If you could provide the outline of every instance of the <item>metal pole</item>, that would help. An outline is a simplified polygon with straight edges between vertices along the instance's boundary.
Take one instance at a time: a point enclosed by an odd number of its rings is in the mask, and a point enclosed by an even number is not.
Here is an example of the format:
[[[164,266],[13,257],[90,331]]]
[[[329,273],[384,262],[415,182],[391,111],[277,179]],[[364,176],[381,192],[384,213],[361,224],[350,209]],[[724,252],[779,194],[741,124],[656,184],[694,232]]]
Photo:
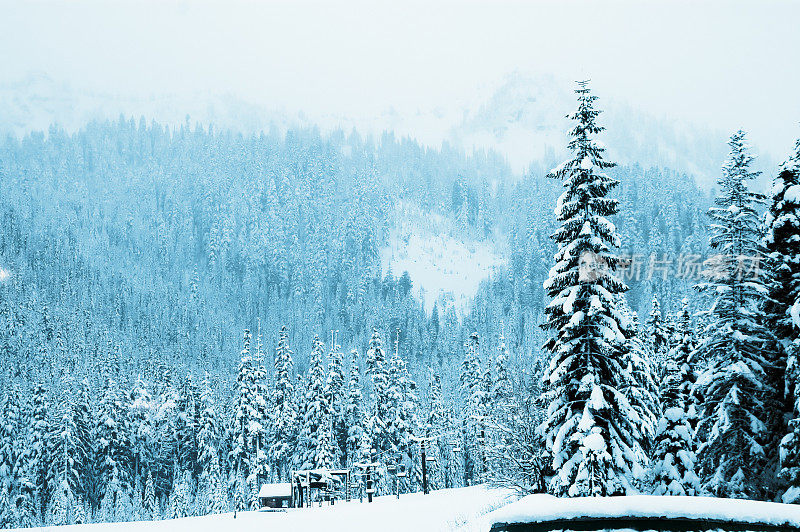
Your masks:
[[[367,490],[366,488],[367,493],[368,503],[371,503],[373,498],[372,480],[371,473],[372,466],[371,464],[366,467],[366,480]]]
[[[421,449],[422,471],[423,494],[428,494],[429,492],[428,488],[427,471],[426,448],[426,441],[424,438],[421,442]]]

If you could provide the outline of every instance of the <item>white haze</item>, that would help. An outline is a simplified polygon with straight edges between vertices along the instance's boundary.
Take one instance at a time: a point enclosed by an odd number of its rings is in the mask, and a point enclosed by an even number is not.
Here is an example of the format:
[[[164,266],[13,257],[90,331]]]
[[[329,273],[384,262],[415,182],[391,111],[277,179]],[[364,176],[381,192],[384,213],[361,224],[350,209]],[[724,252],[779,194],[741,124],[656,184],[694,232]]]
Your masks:
[[[781,161],[800,132],[800,71],[798,67],[800,2],[679,1],[659,2],[582,2],[561,0],[533,2],[360,2],[337,3],[175,2],[0,2],[0,83],[10,83],[37,71],[82,90],[141,97],[168,93],[180,97],[225,93],[273,109],[305,113],[308,119],[369,127],[372,120],[390,110],[403,116],[410,132],[424,140],[432,127],[424,116],[453,117],[448,123],[457,124],[465,109],[474,110],[512,71],[552,75],[564,85],[575,79],[592,78],[598,95],[630,104],[650,114],[726,132],[742,127],[751,133],[752,144]]]

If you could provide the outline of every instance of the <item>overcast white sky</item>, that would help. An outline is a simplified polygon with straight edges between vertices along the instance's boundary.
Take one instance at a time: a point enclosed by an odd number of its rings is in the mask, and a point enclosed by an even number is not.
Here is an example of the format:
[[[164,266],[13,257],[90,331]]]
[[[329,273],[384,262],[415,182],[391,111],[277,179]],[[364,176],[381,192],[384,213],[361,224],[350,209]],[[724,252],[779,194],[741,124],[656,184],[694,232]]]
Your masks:
[[[230,92],[255,102],[314,112],[355,113],[376,112],[392,104],[399,109],[444,105],[471,98],[479,88],[493,85],[510,71],[551,73],[565,80],[592,78],[598,94],[626,100],[657,115],[692,121],[727,130],[743,127],[751,131],[753,142],[783,158],[800,132],[800,1],[640,1],[436,2],[259,3],[251,2],[104,1],[25,2],[0,0],[0,82],[13,81],[30,72],[43,72],[78,87],[130,93]]]

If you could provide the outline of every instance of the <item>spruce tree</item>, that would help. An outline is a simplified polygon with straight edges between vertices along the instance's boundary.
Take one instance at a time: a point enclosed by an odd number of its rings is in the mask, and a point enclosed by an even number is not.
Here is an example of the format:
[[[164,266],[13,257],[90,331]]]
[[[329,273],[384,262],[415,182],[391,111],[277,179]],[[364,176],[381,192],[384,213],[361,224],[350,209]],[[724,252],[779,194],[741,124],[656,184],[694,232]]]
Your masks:
[[[12,496],[15,487],[14,480],[14,468],[17,456],[17,447],[19,443],[20,414],[17,394],[10,390],[3,395],[0,405],[0,528],[10,528],[14,521],[13,501]]]
[[[418,429],[416,383],[411,379],[404,360],[400,357],[397,342],[389,363],[388,385],[387,396],[389,401],[387,430],[392,457],[399,464],[408,464],[412,462],[414,456],[415,446],[413,439]],[[401,480],[401,491],[410,491],[412,476],[408,475]]]
[[[800,325],[800,138],[795,144],[795,153],[782,165],[773,185],[771,205],[765,217],[765,242],[771,274],[769,296],[764,306],[769,328],[776,336],[776,353],[771,379],[772,387],[780,393],[781,407],[775,421],[782,421],[782,417],[791,418],[787,427],[776,427],[783,435],[780,445],[779,478],[787,484],[781,499],[787,503],[800,503],[800,364],[798,360],[799,344],[797,330]],[[778,423],[773,423],[773,431]]]
[[[67,520],[72,520],[74,516],[76,497],[83,493],[87,466],[92,457],[91,453],[88,428],[81,405],[81,394],[75,394],[62,404],[60,410],[60,420],[54,424],[49,435],[50,458],[47,473],[47,483],[52,489],[50,512],[50,524],[67,524]],[[53,505],[53,499],[57,499],[57,505]]]
[[[763,259],[763,250],[760,239],[757,208],[764,197],[749,190],[747,183],[759,174],[749,169],[753,158],[747,151],[744,132],[739,131],[731,137],[729,144],[731,151],[719,181],[720,193],[709,213],[713,223],[710,244],[717,254],[713,265],[705,273],[709,280],[698,287],[711,299],[709,314],[710,320],[698,349],[698,356],[710,364],[696,382],[704,398],[704,407],[699,423],[699,429],[707,438],[697,449],[705,488],[715,496],[737,498],[758,498],[770,480],[763,477],[767,459],[764,446],[767,436],[766,420],[769,416],[767,369],[772,336],[764,325],[763,307],[765,287],[756,272],[747,271],[748,265],[745,261],[759,261]]]
[[[342,364],[343,354],[339,345],[334,343],[329,356],[329,360],[327,376],[324,395],[327,403],[331,420],[331,427],[336,454],[334,461],[336,464],[340,463],[345,451],[347,436],[347,431],[344,420],[343,390],[345,378]]]
[[[661,311],[660,304],[656,296],[653,295],[651,311],[646,324],[646,332],[647,344],[650,349],[655,367],[656,373],[659,379],[664,377],[667,363],[667,354],[670,347],[670,335]]]
[[[279,341],[275,351],[274,366],[274,388],[272,396],[273,406],[271,416],[270,451],[271,461],[274,465],[278,479],[284,479],[288,478],[291,455],[297,436],[297,406],[294,400],[294,388],[293,379],[294,365],[291,350],[288,343],[288,333],[285,326],[280,331]]]
[[[657,495],[700,495],[700,480],[696,473],[696,447],[694,439],[694,431],[696,420],[695,404],[691,391],[696,378],[693,366],[693,333],[688,308],[688,299],[683,299],[683,306],[678,316],[677,344],[669,353],[666,366],[666,373],[661,386],[661,397],[663,413],[658,422],[656,440],[652,462],[653,482],[653,493]]]
[[[587,82],[579,82],[576,92],[578,96],[578,110],[570,117],[575,123],[568,146],[574,155],[550,173],[551,177],[562,179],[565,190],[557,201],[556,216],[561,225],[552,237],[558,245],[554,266],[544,286],[552,300],[545,309],[547,321],[544,327],[556,334],[544,346],[552,355],[549,368],[545,375],[547,416],[542,426],[555,473],[548,488],[556,495],[612,495],[632,491],[635,470],[647,459],[639,443],[642,438],[638,415],[631,407],[621,389],[632,379],[622,362],[627,338],[616,296],[627,288],[613,273],[620,260],[613,250],[621,245],[614,225],[606,218],[618,212],[618,201],[607,196],[619,183],[602,172],[615,165],[603,159],[604,147],[592,138],[603,129],[595,122],[599,111],[594,108],[595,96],[591,95]]]
[[[500,410],[507,404],[511,397],[512,393],[512,386],[508,371],[508,361],[509,355],[504,336],[500,335],[494,369],[494,379],[491,396],[496,411]]]
[[[383,349],[381,337],[377,329],[373,329],[372,335],[366,355],[366,373],[370,378],[372,389],[370,410],[368,420],[369,438],[377,454],[389,449],[387,429],[389,420],[388,406],[388,374],[385,353]]]
[[[317,463],[316,443],[325,427],[329,413],[329,408],[325,396],[325,376],[323,364],[324,346],[320,338],[316,337],[313,342],[305,394],[302,423],[299,438],[297,453],[298,469],[311,469],[323,466]]]
[[[159,518],[158,511],[158,505],[155,492],[155,484],[153,478],[152,473],[148,472],[143,495],[143,500],[142,504],[143,512],[142,518],[145,520],[156,520]]]
[[[128,452],[130,448],[126,438],[126,431],[124,425],[124,414],[122,397],[116,381],[108,376],[105,383],[94,434],[97,444],[95,451],[95,465],[97,489],[102,499],[109,495],[116,499],[107,503],[105,507],[107,512],[115,512],[117,494],[126,490],[127,482],[126,473],[128,465]]]
[[[213,498],[218,490],[221,482],[219,467],[218,447],[219,429],[215,403],[207,373],[201,383],[200,400],[200,418],[197,437],[198,453],[198,464],[200,472],[198,483],[198,499],[203,500],[198,505],[197,509],[199,514],[213,513],[215,504]]]
[[[132,467],[132,474],[134,479],[138,479],[142,470],[150,466],[152,458],[152,448],[155,438],[153,423],[154,411],[154,403],[144,379],[139,376],[129,397],[127,413],[128,417],[127,422],[130,432]],[[88,382],[84,385],[88,387]]]
[[[366,416],[364,411],[357,351],[353,349],[351,353],[351,359],[344,416],[347,429],[347,438],[345,454],[345,465],[351,469],[355,463],[366,463],[370,457],[359,454],[366,429]]]
[[[34,386],[27,432],[24,446],[17,458],[16,472],[17,482],[17,489],[14,502],[16,508],[15,525],[23,528],[35,526],[40,523],[42,509],[43,495],[46,489],[45,478],[47,455],[47,406],[44,385],[38,384]]]
[[[479,356],[479,335],[475,332],[470,335],[465,345],[465,356],[461,366],[460,382],[463,402],[462,423],[462,431],[464,466],[464,485],[471,485],[481,473],[481,459],[480,455],[481,449],[479,439],[479,410],[483,393],[482,379]]]

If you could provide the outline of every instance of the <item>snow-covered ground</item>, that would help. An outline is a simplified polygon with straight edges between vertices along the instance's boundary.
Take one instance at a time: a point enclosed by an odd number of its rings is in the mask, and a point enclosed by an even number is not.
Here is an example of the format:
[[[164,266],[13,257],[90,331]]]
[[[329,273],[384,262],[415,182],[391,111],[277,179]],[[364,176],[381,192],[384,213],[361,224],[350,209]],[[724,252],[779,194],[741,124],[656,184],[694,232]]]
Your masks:
[[[473,487],[433,491],[428,496],[418,493],[402,495],[399,500],[392,496],[377,497],[372,504],[356,500],[349,503],[340,502],[333,506],[316,507],[276,512],[240,512],[234,520],[233,513],[173,520],[104,524],[75,525],[66,527],[47,527],[29,530],[49,530],[85,532],[107,531],[114,532],[143,532],[147,531],[180,532],[230,531],[243,532],[296,532],[322,530],[328,532],[345,531],[349,532],[368,531],[386,532],[397,531],[434,532],[438,531],[481,532],[488,531],[489,527],[486,517],[489,512],[510,502],[514,497],[508,490]]]
[[[800,528],[800,506],[768,502],[710,497],[658,496],[647,495],[616,497],[557,498],[549,495],[530,495],[491,513],[485,520],[492,523],[538,522],[586,517],[604,518],[625,517],[701,519],[765,524]]]
[[[432,213],[422,213],[416,206],[400,202],[395,213],[389,247],[382,250],[382,264],[385,272],[390,267],[393,275],[399,276],[406,270],[412,281],[414,294],[422,297],[427,312],[431,313],[434,303],[444,294],[451,294],[457,310],[461,312],[467,309],[481,282],[491,274],[495,268],[505,263],[498,243],[489,241],[465,240],[455,236],[451,220]]]

